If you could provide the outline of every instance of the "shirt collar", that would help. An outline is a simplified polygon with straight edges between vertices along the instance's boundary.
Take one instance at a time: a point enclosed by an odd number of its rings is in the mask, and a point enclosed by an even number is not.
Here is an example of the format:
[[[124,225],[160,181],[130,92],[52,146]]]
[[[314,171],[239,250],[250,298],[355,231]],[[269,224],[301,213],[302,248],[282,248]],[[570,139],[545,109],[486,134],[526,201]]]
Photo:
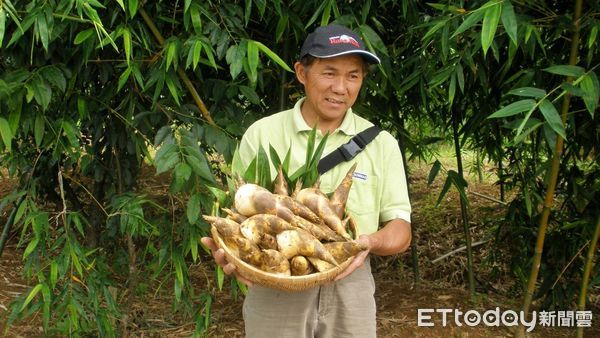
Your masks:
[[[292,121],[294,128],[297,133],[305,131],[309,131],[312,129],[306,122],[303,117],[301,113],[301,106],[305,99],[304,97],[297,101],[293,109]],[[351,107],[347,111],[343,120],[339,127],[338,127],[334,133],[341,132],[349,136],[352,136],[356,134],[355,116]]]

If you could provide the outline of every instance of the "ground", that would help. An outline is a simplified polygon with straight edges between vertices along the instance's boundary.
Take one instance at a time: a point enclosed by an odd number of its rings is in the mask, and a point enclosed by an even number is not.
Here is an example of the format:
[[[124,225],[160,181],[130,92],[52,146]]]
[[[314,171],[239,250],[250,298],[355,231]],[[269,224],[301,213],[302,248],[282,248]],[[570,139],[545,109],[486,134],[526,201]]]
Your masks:
[[[416,230],[415,241],[419,258],[420,283],[415,284],[410,251],[398,256],[371,259],[377,288],[376,297],[378,308],[378,337],[513,337],[512,327],[487,327],[482,324],[474,327],[457,326],[452,317],[448,317],[448,326],[442,326],[441,317],[432,316],[436,324],[432,327],[418,327],[417,309],[458,309],[462,311],[477,310],[481,313],[498,308],[502,311],[520,308],[521,296],[515,296],[505,286],[510,284],[511,276],[504,274],[491,276],[483,261],[489,247],[486,226],[490,220],[503,214],[503,204],[491,200],[499,198],[498,187],[493,184],[493,174],[485,173],[481,182],[476,175],[469,175],[471,229],[472,243],[479,243],[474,249],[478,293],[471,302],[466,281],[466,260],[464,250],[432,263],[435,259],[464,245],[458,200],[455,193],[450,192],[438,207],[435,203],[442,184],[443,172],[431,186],[427,185],[428,164],[411,162],[411,198],[413,206],[413,225]],[[206,336],[213,337],[243,337],[243,322],[241,318],[242,297],[233,297],[227,282],[223,290],[218,290],[215,285],[214,268],[206,263],[192,266],[191,273],[199,289],[210,290],[213,294],[212,323]],[[172,300],[170,292],[159,293],[134,303],[136,318],[133,337],[172,337],[189,336],[195,327],[192,321],[169,311]],[[0,258],[0,333],[11,299],[28,289],[21,274],[22,264],[21,256],[23,248],[16,248],[17,239],[14,235]],[[20,322],[8,329],[7,337],[35,337],[43,334],[36,317],[25,322]],[[574,328],[544,327],[538,325],[528,337],[574,337]],[[591,291],[589,309],[597,316],[600,305],[597,287]],[[592,327],[584,331],[586,337],[600,336],[600,320],[594,318]],[[0,197],[5,196],[11,181],[0,181]],[[6,215],[0,215],[0,220],[5,220]],[[451,163],[445,163],[449,170]]]

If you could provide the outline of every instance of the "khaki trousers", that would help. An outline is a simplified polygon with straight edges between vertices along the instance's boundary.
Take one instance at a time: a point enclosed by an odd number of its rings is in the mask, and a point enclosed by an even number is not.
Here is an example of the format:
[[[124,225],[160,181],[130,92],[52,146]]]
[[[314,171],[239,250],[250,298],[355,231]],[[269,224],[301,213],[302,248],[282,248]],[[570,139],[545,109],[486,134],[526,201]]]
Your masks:
[[[293,338],[336,337],[358,337],[363,338],[376,337],[376,308],[374,296],[375,286],[368,259],[364,265],[342,280],[299,292],[287,292],[256,286],[250,287],[243,305],[246,337],[257,338],[271,338],[288,337]]]

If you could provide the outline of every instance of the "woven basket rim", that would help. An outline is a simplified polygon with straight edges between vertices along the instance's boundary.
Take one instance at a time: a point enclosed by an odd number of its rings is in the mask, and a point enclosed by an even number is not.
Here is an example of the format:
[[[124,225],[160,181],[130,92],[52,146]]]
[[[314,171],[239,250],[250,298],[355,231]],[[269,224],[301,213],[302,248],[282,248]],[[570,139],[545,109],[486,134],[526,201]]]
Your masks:
[[[287,291],[301,291],[330,282],[350,265],[354,257],[350,257],[345,261],[339,264],[338,266],[326,271],[313,273],[308,275],[300,276],[283,276],[263,271],[245,262],[235,255],[231,251],[224,242],[214,225],[211,225],[211,234],[218,247],[223,249],[228,262],[235,265],[238,273],[243,277],[252,282],[267,287]]]

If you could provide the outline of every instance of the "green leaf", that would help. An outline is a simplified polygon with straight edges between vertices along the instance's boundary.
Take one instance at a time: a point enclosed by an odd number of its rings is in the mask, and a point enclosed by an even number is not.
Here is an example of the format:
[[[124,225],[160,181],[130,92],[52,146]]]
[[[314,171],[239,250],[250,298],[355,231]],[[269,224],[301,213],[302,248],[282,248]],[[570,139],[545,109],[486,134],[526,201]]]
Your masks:
[[[462,33],[473,26],[480,21],[483,17],[483,11],[479,10],[477,11],[472,11],[464,15],[466,18],[457,29],[451,36],[451,38],[453,38]]]
[[[432,167],[428,176],[428,185],[431,185],[435,179],[441,168],[441,162],[438,160],[436,160],[432,166]]]
[[[427,31],[427,33],[421,38],[423,39],[420,40],[425,41],[442,28],[447,25],[448,19],[442,19],[438,21]]]
[[[19,311],[23,311],[32,300],[41,290],[43,285],[40,283],[31,289],[29,293],[21,307]]]
[[[543,70],[550,73],[559,75],[577,77],[582,76],[585,72],[585,71],[582,67],[570,65],[556,65],[543,69]]]
[[[188,164],[184,162],[181,162],[176,165],[174,175],[175,173],[175,179],[183,183],[188,181],[192,173],[192,169]]]
[[[502,4],[498,2],[486,9],[484,14],[482,26],[481,39],[482,49],[485,56],[494,39],[495,34],[500,19],[502,8]]]
[[[41,12],[40,13],[37,17],[36,23],[37,31],[39,35],[43,47],[46,52],[48,51],[49,39],[49,35],[48,26],[45,13]]]
[[[13,136],[10,126],[7,120],[1,117],[0,118],[0,135],[5,146],[9,153],[10,151],[11,153],[11,148]]]
[[[23,259],[26,259],[36,248],[39,242],[39,236],[35,236],[28,244],[26,248],[23,253]]]
[[[36,80],[32,81],[33,90],[33,94],[36,101],[42,108],[45,111],[48,107],[51,100],[52,92],[50,87],[47,82],[38,77]]]
[[[246,86],[240,85],[242,86],[239,86],[240,91],[244,97],[245,97],[252,103],[257,105],[260,104],[260,99],[255,90],[247,86]]]
[[[249,40],[247,46],[247,53],[248,65],[250,69],[251,73],[255,74],[257,71],[259,58],[258,55],[258,47],[253,40]],[[251,76],[252,78],[255,76]]]
[[[272,60],[278,64],[280,66],[286,70],[293,73],[293,70],[276,54],[272,51],[266,46],[260,42],[256,41],[252,42],[257,46],[259,50],[265,54]]]
[[[132,70],[129,67],[120,75],[117,88],[117,92],[119,92],[127,82]]]
[[[50,268],[50,282],[53,289],[56,285],[56,284],[58,277],[58,265],[55,260],[52,260]]]
[[[271,171],[270,162],[267,154],[265,150],[261,145],[258,150],[256,166],[257,170],[257,180],[258,178],[257,184],[270,190],[271,190],[272,179],[271,178]]]
[[[132,19],[135,15],[137,11],[138,7],[138,0],[130,0],[128,1],[129,7],[130,16]]]
[[[95,30],[93,28],[89,28],[89,29],[79,32],[76,36],[74,40],[74,44],[77,45],[81,44],[93,35],[94,35]]]
[[[34,134],[34,138],[36,146],[39,147],[42,143],[45,130],[45,122],[44,115],[40,114],[38,116],[37,114],[35,121]]]
[[[459,61],[459,63],[457,63],[455,67],[456,73],[457,78],[460,90],[464,93],[464,71],[462,66]]]
[[[116,0],[117,2],[121,7],[125,12],[125,6],[123,0]]]
[[[122,33],[124,47],[126,59],[127,64],[129,65],[131,58],[132,43],[131,40],[131,34],[128,28],[124,27],[126,28],[123,28]]]
[[[46,81],[50,82],[51,84],[55,86],[63,92],[65,92],[66,86],[66,80],[62,72],[58,68],[54,66],[49,66],[51,67],[46,67],[41,70],[40,73]]]
[[[519,44],[518,43],[518,36],[517,38],[518,25],[512,3],[508,0],[505,0],[502,5],[503,6],[502,11],[501,19],[505,30],[515,45]]]
[[[332,1],[326,1],[326,4],[323,10],[323,14],[322,14],[320,26],[326,26],[329,22],[330,17],[331,13]]]
[[[531,99],[525,99],[510,104],[495,112],[491,115],[487,117],[488,119],[493,118],[499,118],[511,116],[518,114],[525,111],[531,110],[535,106],[536,102]]]
[[[543,99],[539,105],[541,111],[546,121],[554,131],[564,139],[566,140],[566,135],[563,123],[559,114],[552,102],[545,99]]]
[[[173,63],[173,67],[176,68],[177,66],[177,46],[176,42],[172,42],[167,45],[166,59],[166,70],[168,71],[170,65]]]
[[[175,81],[177,80],[175,78],[170,72],[165,79],[166,84],[169,91],[177,104],[178,105],[180,105],[179,95],[178,86],[177,86]]]
[[[534,87],[520,87],[522,88],[517,88],[512,90],[507,93],[509,95],[523,96],[526,97],[541,98],[545,96],[547,92],[543,89],[538,88]]]
[[[584,93],[583,99],[587,109],[593,118],[595,110],[598,106],[599,97],[600,93],[600,87],[598,79],[593,71],[588,74],[584,75],[580,83],[580,86]]]
[[[4,34],[5,34],[5,29],[6,15],[3,8],[0,8],[0,47],[2,46]]]
[[[195,193],[190,196],[190,197],[187,204],[186,213],[187,218],[190,224],[195,224],[199,217],[201,213],[201,198],[199,194]]]
[[[190,15],[194,31],[196,35],[201,36],[202,34],[202,23],[201,19],[200,12],[196,3],[194,3],[190,8]]]

